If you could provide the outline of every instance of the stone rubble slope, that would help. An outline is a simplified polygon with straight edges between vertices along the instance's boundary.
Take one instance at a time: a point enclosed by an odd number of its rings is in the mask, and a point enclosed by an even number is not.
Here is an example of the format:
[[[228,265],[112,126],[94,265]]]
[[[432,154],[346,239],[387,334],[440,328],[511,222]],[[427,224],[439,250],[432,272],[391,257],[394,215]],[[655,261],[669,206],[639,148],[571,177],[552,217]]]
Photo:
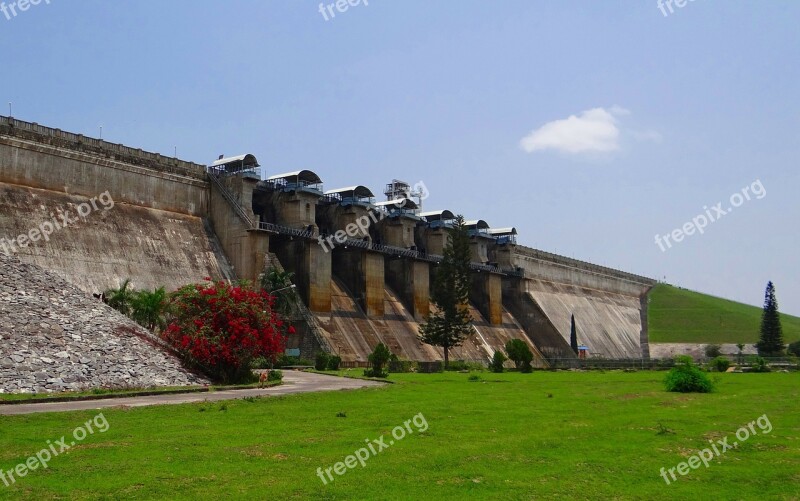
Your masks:
[[[197,385],[208,381],[183,369],[176,357],[160,348],[151,334],[126,317],[55,275],[37,266],[23,263],[0,252],[0,393],[39,393],[82,390],[97,388],[118,388]]]

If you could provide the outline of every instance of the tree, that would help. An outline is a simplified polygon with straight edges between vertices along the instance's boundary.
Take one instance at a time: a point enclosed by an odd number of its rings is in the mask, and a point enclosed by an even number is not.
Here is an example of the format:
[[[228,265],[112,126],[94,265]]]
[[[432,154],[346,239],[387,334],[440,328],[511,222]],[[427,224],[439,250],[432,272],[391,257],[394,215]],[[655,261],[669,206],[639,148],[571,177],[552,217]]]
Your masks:
[[[443,348],[445,370],[449,364],[449,350],[462,344],[472,331],[472,318],[469,311],[469,293],[471,285],[471,262],[469,237],[463,216],[459,215],[455,221],[454,227],[449,230],[450,238],[443,252],[443,259],[436,269],[431,297],[435,311],[428,316],[424,324],[420,328],[423,342]]]
[[[782,354],[784,349],[782,331],[778,309],[778,304],[773,283],[770,281],[767,285],[765,293],[765,301],[763,309],[759,343],[756,345],[760,355],[765,356],[778,356]]]
[[[708,344],[705,348],[705,354],[707,358],[712,359],[716,358],[721,356],[721,345],[717,344]]]
[[[253,377],[250,368],[253,359],[263,357],[273,361],[284,352],[287,336],[295,333],[294,327],[287,325],[272,308],[272,298],[269,293],[239,286],[233,286],[221,281],[186,286],[169,295],[170,317],[168,326],[161,334],[162,338],[180,353],[186,365],[201,370],[213,380],[227,383],[246,382]]]
[[[166,292],[164,286],[151,292],[143,290],[135,292],[130,300],[130,316],[133,320],[149,330],[153,331],[157,328],[162,329],[165,324],[163,316],[166,304]]]
[[[497,373],[502,373],[504,369],[504,363],[507,359],[505,355],[500,350],[496,350],[494,354],[491,362],[489,368],[492,372]]]
[[[381,377],[385,376],[383,369],[384,365],[389,361],[392,355],[387,346],[380,342],[369,356],[368,360],[372,365],[372,370],[368,375],[375,377]]]
[[[130,287],[131,279],[127,279],[116,289],[109,289],[104,292],[105,302],[114,309],[127,316],[130,314],[130,305],[135,293],[132,287]]]
[[[294,317],[294,308],[297,298],[296,291],[291,288],[294,274],[286,271],[282,271],[275,267],[270,267],[266,273],[260,275],[260,284],[262,289],[269,293],[280,291],[274,294],[274,310],[286,317]]]
[[[578,354],[578,346],[576,328],[574,313],[571,317],[570,341],[571,348],[577,356]]]
[[[527,344],[523,341],[519,339],[512,339],[506,343],[505,348],[509,358],[514,362],[517,369],[526,372],[531,371],[531,363],[533,359],[533,355]]]
[[[745,345],[746,344],[741,343],[737,343],[739,344],[736,344],[738,350],[737,359],[738,363],[742,365],[743,357],[743,352]]]

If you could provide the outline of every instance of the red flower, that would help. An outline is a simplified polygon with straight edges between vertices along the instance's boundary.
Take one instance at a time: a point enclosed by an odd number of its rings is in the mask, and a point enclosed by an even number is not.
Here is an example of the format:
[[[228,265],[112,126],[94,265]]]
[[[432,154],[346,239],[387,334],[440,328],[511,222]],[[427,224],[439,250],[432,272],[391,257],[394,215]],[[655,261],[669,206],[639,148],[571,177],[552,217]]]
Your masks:
[[[185,362],[207,372],[213,379],[226,380],[246,371],[252,357],[276,358],[284,351],[286,339],[284,332],[295,335],[296,331],[291,325],[283,331],[284,320],[270,308],[271,296],[264,296],[262,292],[239,286],[232,287],[225,282],[198,284],[181,289],[172,295],[171,302],[175,306],[176,318],[162,334],[163,338],[184,356]]]

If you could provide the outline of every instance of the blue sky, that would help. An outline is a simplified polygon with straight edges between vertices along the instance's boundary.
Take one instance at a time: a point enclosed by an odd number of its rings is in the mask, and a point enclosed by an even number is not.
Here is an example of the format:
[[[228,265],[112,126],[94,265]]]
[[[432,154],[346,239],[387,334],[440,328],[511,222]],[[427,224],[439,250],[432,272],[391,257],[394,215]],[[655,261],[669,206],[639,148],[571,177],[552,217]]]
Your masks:
[[[694,0],[664,16],[655,1],[467,1],[368,0],[324,20],[317,1],[147,1],[45,0],[8,19],[0,12],[0,106],[11,101],[17,118],[97,137],[102,124],[104,139],[171,155],[176,146],[180,158],[207,164],[221,154],[255,153],[268,174],[304,168],[319,172],[327,189],[362,183],[378,194],[392,178],[424,182],[431,194],[425,209],[447,208],[498,227],[516,225],[520,243],[667,281],[688,288],[760,306],[767,280],[775,281],[782,311],[800,315],[800,274],[797,267],[800,139],[800,3],[789,1],[744,1]],[[721,202],[727,210],[731,195],[759,180],[765,192],[663,251],[655,241]]]

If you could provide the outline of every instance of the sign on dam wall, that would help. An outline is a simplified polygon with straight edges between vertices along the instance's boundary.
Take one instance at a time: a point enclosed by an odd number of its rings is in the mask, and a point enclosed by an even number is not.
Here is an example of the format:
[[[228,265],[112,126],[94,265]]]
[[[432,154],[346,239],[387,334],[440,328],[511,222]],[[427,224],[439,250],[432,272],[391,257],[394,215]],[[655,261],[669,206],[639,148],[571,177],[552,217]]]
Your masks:
[[[210,277],[215,279],[256,278],[263,270],[264,256],[270,252],[281,256],[281,263],[299,279],[298,288],[318,320],[329,347],[348,361],[362,361],[378,342],[386,342],[404,358],[415,360],[439,360],[442,353],[419,342],[418,327],[429,301],[427,273],[410,282],[402,262],[419,263],[422,271],[439,258],[424,252],[430,242],[423,240],[430,221],[407,210],[396,219],[416,245],[401,249],[381,232],[392,224],[378,225],[364,236],[363,249],[343,260],[347,245],[325,252],[316,248],[317,236],[329,230],[320,215],[338,209],[314,210],[316,204],[332,203],[313,188],[281,184],[280,196],[266,197],[262,181],[252,179],[222,184],[209,181],[205,166],[0,116],[0,239],[0,250],[55,273],[90,294],[113,288],[129,277],[136,288],[175,288]],[[579,343],[588,346],[590,355],[617,358],[647,358],[646,296],[655,280],[516,245],[505,231],[501,239],[491,229],[477,226],[473,251],[476,282],[470,297],[477,330],[455,356],[485,362],[511,338],[523,338],[539,357],[574,357],[569,347],[570,316],[576,315]],[[65,214],[73,215],[70,224],[51,232],[45,222],[59,220]],[[310,252],[287,257],[301,241]],[[113,200],[113,207],[98,206],[102,194]],[[441,233],[444,221],[439,220],[430,231]],[[290,216],[296,213],[306,218],[294,224]],[[273,197],[284,205],[268,206]],[[345,287],[334,278],[347,277]],[[280,216],[281,220],[269,220],[270,214]],[[254,205],[254,192],[262,198]],[[282,234],[276,227],[292,230]]]

